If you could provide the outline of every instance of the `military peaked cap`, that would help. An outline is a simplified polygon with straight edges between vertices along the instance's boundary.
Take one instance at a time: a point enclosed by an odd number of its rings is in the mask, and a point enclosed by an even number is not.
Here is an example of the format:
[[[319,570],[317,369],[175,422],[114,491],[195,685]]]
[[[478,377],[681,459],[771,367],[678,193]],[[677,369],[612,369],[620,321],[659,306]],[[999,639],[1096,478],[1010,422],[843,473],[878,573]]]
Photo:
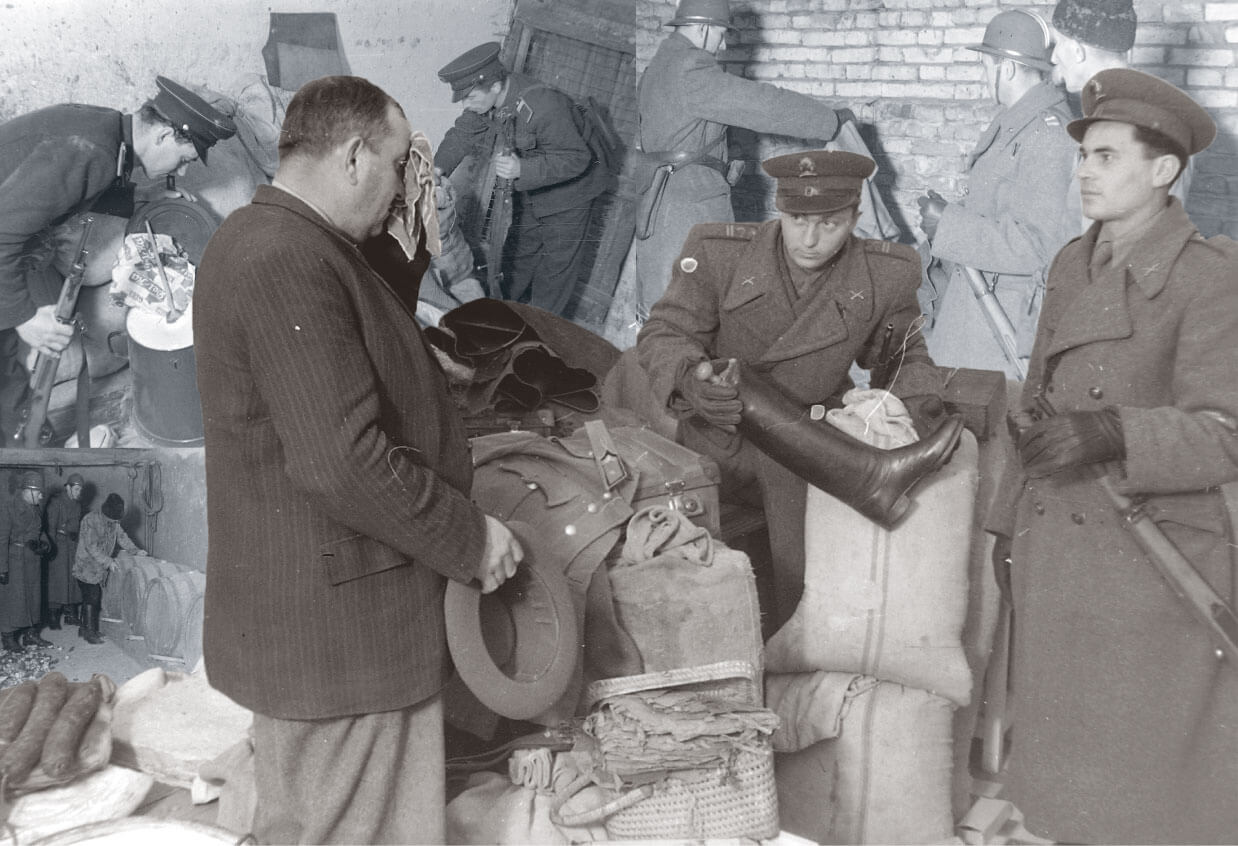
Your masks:
[[[863,181],[875,171],[876,163],[866,156],[843,151],[829,151],[819,150],[782,155],[763,161],[762,166],[766,173],[778,180],[774,203],[780,211],[792,214],[822,214],[857,205],[860,200]]]
[[[159,92],[151,102],[156,111],[179,132],[188,136],[203,164],[207,159],[207,150],[217,142],[232,137],[236,131],[236,125],[230,117],[216,110],[201,97],[183,86],[163,76],[156,76],[156,82]]]
[[[1171,84],[1152,75],[1131,69],[1109,69],[1099,72],[1086,83],[1081,94],[1084,117],[1069,124],[1067,129],[1072,138],[1081,142],[1090,124],[1099,121],[1115,121],[1155,130],[1181,145],[1188,155],[1194,155],[1208,147],[1216,136],[1216,125],[1207,112],[1187,94]]]
[[[503,79],[506,74],[506,69],[499,59],[501,44],[497,42],[490,42],[471,49],[450,62],[437,72],[440,80],[451,85],[453,92],[452,102],[458,102],[464,99],[473,88],[480,84]]]

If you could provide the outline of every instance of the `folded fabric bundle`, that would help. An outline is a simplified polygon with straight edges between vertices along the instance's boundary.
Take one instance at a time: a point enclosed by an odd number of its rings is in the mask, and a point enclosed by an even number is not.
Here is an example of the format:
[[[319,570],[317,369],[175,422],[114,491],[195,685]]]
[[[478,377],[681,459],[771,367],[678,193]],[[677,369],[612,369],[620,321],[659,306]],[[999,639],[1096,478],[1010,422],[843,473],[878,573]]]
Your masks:
[[[713,540],[707,529],[694,523],[682,512],[665,506],[653,505],[637,511],[629,521],[624,546],[619,564],[645,562],[663,554],[674,555],[692,563],[707,567],[712,564],[714,555]]]
[[[614,788],[658,780],[671,770],[689,770],[732,765],[740,751],[765,751],[765,741],[778,727],[778,716],[767,709],[737,700],[715,698],[691,691],[652,690],[608,698],[584,721],[583,730],[586,740],[576,748],[591,759],[593,778],[597,783]]]
[[[426,246],[432,257],[442,253],[434,179],[433,154],[429,139],[419,130],[414,130],[411,137],[408,163],[405,169],[405,204],[393,213],[388,222],[388,231],[401,245],[409,261],[415,257],[417,244],[424,228],[426,236]]]

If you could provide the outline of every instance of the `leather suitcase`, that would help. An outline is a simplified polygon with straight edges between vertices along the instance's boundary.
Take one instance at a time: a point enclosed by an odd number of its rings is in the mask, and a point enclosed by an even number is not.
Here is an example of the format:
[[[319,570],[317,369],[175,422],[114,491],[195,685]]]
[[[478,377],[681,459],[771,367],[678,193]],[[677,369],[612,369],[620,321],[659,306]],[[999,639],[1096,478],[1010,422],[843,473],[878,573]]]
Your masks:
[[[640,427],[615,427],[608,430],[629,470],[637,475],[637,487],[631,503],[633,511],[651,505],[664,505],[683,512],[696,524],[705,527],[715,539],[721,536],[719,497],[720,472],[716,462],[660,435],[651,429]]]

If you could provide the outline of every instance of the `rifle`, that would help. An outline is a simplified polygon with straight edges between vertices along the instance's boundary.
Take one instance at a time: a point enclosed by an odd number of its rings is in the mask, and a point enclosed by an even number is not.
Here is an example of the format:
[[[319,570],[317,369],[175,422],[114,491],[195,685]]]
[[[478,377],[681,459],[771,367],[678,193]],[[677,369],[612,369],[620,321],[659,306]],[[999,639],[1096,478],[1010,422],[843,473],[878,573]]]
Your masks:
[[[489,227],[487,234],[487,262],[486,285],[487,297],[502,299],[502,261],[504,246],[512,221],[512,211],[513,179],[499,177],[495,174],[492,181],[493,187],[491,198]],[[514,116],[501,109],[497,116],[500,123],[500,137],[496,146],[502,154],[509,154],[514,148],[515,138]],[[493,158],[490,167],[494,170]]]
[[[959,265],[980,305],[992,332],[1001,347],[1003,353],[1018,375],[1019,379],[1027,379],[1027,362],[1020,358],[1017,351],[1016,333],[1012,323],[980,272],[974,268]]]
[[[60,357],[38,352],[32,378],[32,396],[14,439],[28,448],[35,448],[42,445],[42,430],[46,419],[55,377]],[[94,221],[93,216],[87,215],[82,221],[82,229],[74,262],[62,285],[55,311],[55,319],[62,324],[72,324],[80,290],[84,279],[88,254],[88,240]]]
[[[1204,627],[1208,629],[1218,649],[1231,663],[1238,667],[1238,619],[1233,610],[1154,522],[1150,519],[1140,503],[1119,492],[1103,466],[1089,464],[1100,487],[1111,501],[1123,523],[1165,582]],[[1042,414],[1050,416],[1056,412],[1048,399],[1038,395],[1036,401]]]

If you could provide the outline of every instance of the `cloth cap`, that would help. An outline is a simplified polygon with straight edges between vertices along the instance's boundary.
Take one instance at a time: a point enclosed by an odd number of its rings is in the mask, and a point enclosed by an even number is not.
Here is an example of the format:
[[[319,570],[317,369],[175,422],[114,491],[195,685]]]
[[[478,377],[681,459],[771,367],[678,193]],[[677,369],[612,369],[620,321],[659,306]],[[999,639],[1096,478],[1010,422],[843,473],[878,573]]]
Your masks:
[[[123,518],[124,514],[124,501],[117,493],[110,493],[101,506],[101,513],[106,517],[113,520],[119,520]]]
[[[1046,23],[1039,16],[1020,10],[999,12],[988,24],[981,45],[969,45],[968,49],[989,54],[1001,58],[1008,58],[1041,71],[1052,70],[1051,57],[1052,51],[1050,34]]]
[[[548,709],[563,696],[572,678],[578,658],[577,620],[569,584],[561,561],[537,554],[539,547],[532,525],[512,520],[507,524],[519,541],[526,554],[515,575],[490,594],[482,594],[477,585],[448,581],[444,599],[447,644],[458,674],[477,699],[497,714],[513,719],[528,720]]]
[[[73,472],[66,480],[65,487],[70,487],[75,485],[84,486],[84,478],[79,474]]]
[[[437,72],[440,80],[451,85],[453,92],[452,102],[458,102],[464,99],[475,86],[501,79],[506,75],[506,69],[499,59],[501,44],[497,42],[490,42],[471,49],[447,64]]]
[[[25,471],[21,476],[21,487],[24,489],[33,489],[43,491],[44,485],[42,474],[37,471],[30,471]]]
[[[156,82],[159,92],[151,102],[156,111],[178,131],[187,135],[192,142],[200,160],[205,164],[207,160],[207,151],[218,141],[228,139],[236,133],[236,126],[232,118],[216,110],[201,97],[183,86],[163,76],[156,76]]]
[[[1132,0],[1059,0],[1053,14],[1053,25],[1058,31],[1080,42],[1112,52],[1120,53],[1129,50],[1135,42],[1137,19]]]
[[[679,0],[674,18],[665,25],[670,26],[675,26],[697,24],[705,24],[721,26],[731,29],[735,29],[730,20],[729,0]]]
[[[1067,125],[1067,132],[1077,141],[1082,141],[1089,125],[1097,121],[1115,121],[1155,130],[1178,143],[1188,155],[1194,155],[1208,147],[1216,137],[1216,125],[1207,112],[1187,94],[1160,78],[1132,69],[1107,69],[1096,74],[1085,85],[1080,95],[1084,117]]]
[[[866,156],[848,152],[819,150],[782,155],[763,161],[762,166],[765,172],[776,179],[775,205],[781,211],[793,214],[822,214],[853,206],[859,203],[864,180],[875,171],[876,163]]]

